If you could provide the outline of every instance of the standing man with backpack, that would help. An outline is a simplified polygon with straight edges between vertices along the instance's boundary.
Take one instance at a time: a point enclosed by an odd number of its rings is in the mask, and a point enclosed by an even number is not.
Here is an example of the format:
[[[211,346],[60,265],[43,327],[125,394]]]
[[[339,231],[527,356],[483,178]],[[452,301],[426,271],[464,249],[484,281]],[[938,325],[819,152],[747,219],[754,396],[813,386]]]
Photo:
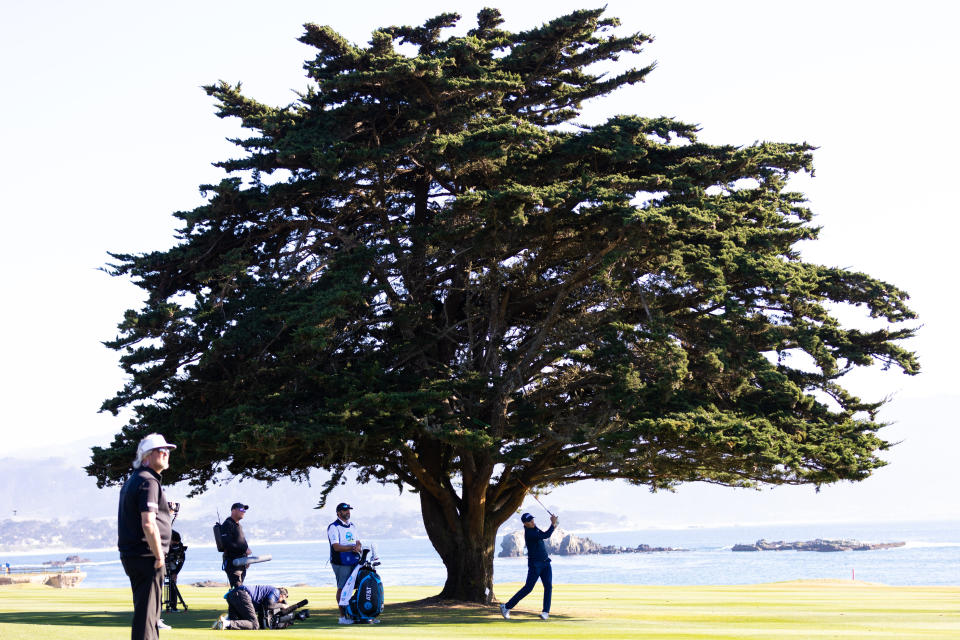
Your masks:
[[[500,605],[501,614],[506,619],[510,619],[510,611],[518,602],[532,591],[538,579],[544,584],[543,608],[539,618],[548,620],[551,603],[552,587],[552,571],[550,561],[544,541],[549,538],[554,531],[558,521],[558,516],[551,514],[551,527],[544,532],[537,528],[531,513],[525,513],[520,517],[524,527],[524,535],[528,561],[528,572],[525,585],[505,604]]]
[[[352,507],[346,503],[339,503],[336,509],[337,519],[328,526],[327,533],[330,546],[330,562],[336,578],[337,587],[336,598],[340,612],[339,624],[347,625],[353,624],[353,620],[346,616],[345,606],[339,606],[342,590],[359,561],[362,547],[359,538],[356,525],[350,521]]]
[[[232,505],[230,517],[224,520],[221,526],[221,537],[223,549],[223,569],[227,576],[230,585],[233,589],[244,582],[247,566],[235,567],[232,560],[248,556],[252,553],[245,538],[242,527],[240,523],[250,506],[237,502]]]

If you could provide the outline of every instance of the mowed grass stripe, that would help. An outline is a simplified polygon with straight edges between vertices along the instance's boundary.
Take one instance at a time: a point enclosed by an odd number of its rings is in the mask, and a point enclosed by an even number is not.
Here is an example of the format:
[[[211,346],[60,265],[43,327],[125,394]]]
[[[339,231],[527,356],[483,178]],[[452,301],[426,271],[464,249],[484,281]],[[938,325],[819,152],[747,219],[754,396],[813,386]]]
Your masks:
[[[471,605],[425,606],[417,602],[438,592],[438,587],[386,587],[388,606],[380,626],[337,626],[333,588],[290,588],[293,599],[309,598],[311,618],[283,631],[257,632],[256,638],[350,638],[389,640],[431,640],[435,638],[578,639],[660,638],[674,640],[690,639],[839,638],[960,638],[960,587],[893,587],[850,582],[813,581],[739,586],[678,586],[555,585],[552,617],[547,623],[538,619],[542,594],[539,587],[518,606],[511,621],[502,620],[496,608]],[[132,599],[126,589],[92,589],[58,590],[35,585],[0,587],[0,640],[120,640],[128,638]],[[190,610],[164,616],[175,629],[161,633],[163,638],[210,638],[210,624],[225,608],[222,589],[181,588]],[[497,593],[502,600],[510,596],[520,584],[498,584]]]

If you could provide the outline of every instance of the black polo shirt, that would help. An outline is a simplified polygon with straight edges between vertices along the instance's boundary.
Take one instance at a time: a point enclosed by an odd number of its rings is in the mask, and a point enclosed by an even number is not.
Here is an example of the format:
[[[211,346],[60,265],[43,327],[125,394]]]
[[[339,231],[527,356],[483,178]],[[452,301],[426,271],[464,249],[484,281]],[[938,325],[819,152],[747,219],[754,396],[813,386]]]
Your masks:
[[[171,516],[166,498],[162,488],[160,475],[147,466],[135,470],[121,488],[118,512],[118,547],[121,556],[152,556],[142,525],[141,512],[154,512],[164,554],[169,551],[171,536]]]

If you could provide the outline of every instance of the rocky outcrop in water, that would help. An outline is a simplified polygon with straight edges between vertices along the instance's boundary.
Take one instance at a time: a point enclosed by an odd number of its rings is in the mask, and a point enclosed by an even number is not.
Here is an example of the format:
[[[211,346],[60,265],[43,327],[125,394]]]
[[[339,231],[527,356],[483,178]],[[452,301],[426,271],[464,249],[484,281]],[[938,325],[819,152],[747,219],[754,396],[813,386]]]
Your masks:
[[[686,551],[682,549],[667,547],[654,547],[644,544],[633,547],[624,547],[613,545],[600,545],[589,538],[577,536],[558,527],[545,542],[548,553],[552,555],[618,554],[627,553],[643,553],[677,551]],[[523,529],[504,536],[498,557],[519,557],[525,555],[525,547]]]
[[[46,585],[57,588],[70,588],[78,586],[86,577],[86,573],[82,572],[65,572],[51,575],[44,581]]]
[[[56,560],[44,561],[42,564],[46,566],[60,567],[82,563],[89,563],[91,560],[75,555],[70,555],[64,560]]]
[[[855,540],[848,540],[844,539],[836,540],[814,539],[816,540],[787,542],[781,541],[769,541],[762,539],[753,544],[738,544],[733,546],[732,551],[739,552],[764,551],[784,551],[789,550],[823,552],[834,552],[856,550],[872,550],[893,548],[905,546],[905,542],[866,543]]]
[[[57,588],[69,588],[77,586],[87,577],[85,572],[74,571],[72,572],[50,572],[46,573],[42,572],[19,572],[0,575],[0,585],[27,584],[27,583],[42,584]]]
[[[191,586],[205,588],[222,588],[229,587],[228,583],[221,581],[207,580],[205,581],[200,581],[192,583]]]
[[[76,555],[71,555],[66,557],[66,563],[76,564],[85,563],[90,563],[91,561],[90,559],[86,558]]]

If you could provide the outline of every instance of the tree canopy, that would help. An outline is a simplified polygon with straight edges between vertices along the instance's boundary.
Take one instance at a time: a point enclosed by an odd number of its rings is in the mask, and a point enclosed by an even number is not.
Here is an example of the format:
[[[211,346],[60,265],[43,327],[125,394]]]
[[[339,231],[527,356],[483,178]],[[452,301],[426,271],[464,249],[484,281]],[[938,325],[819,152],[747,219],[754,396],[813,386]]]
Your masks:
[[[257,479],[304,478],[315,468],[333,471],[323,497],[352,469],[361,481],[392,483],[418,492],[428,533],[449,571],[443,595],[481,601],[492,598],[492,556],[495,531],[521,504],[528,487],[617,478],[659,490],[695,480],[738,486],[861,480],[882,464],[876,399],[864,401],[845,390],[840,379],[851,369],[876,363],[917,373],[916,358],[899,344],[914,332],[905,293],[866,274],[802,261],[797,244],[818,236],[803,195],[788,190],[789,176],[812,169],[812,146],[768,141],[743,147],[698,142],[697,127],[669,118],[623,114],[594,125],[577,121],[583,102],[643,80],[653,66],[612,71],[602,65],[639,52],[649,36],[616,34],[617,21],[598,10],[578,11],[524,32],[504,31],[499,11],[484,9],[467,35],[447,35],[460,16],[444,13],[417,27],[383,27],[365,47],[351,44],[329,27],[308,24],[301,40],[318,51],[305,65],[310,85],[290,106],[265,106],[224,81],[204,88],[217,101],[220,117],[238,117],[251,136],[236,140],[241,156],[218,163],[228,174],[218,185],[204,185],[205,205],[175,215],[183,222],[175,247],[147,254],[113,254],[112,273],[133,279],[148,295],[141,309],[128,311],[113,342],[130,381],[103,409],[133,408],[134,417],[108,448],[95,447],[89,471],[101,485],[122,480],[139,438],[158,430],[180,447],[169,474],[203,488],[224,472]],[[836,309],[857,306],[877,320],[870,330],[843,326]]]

